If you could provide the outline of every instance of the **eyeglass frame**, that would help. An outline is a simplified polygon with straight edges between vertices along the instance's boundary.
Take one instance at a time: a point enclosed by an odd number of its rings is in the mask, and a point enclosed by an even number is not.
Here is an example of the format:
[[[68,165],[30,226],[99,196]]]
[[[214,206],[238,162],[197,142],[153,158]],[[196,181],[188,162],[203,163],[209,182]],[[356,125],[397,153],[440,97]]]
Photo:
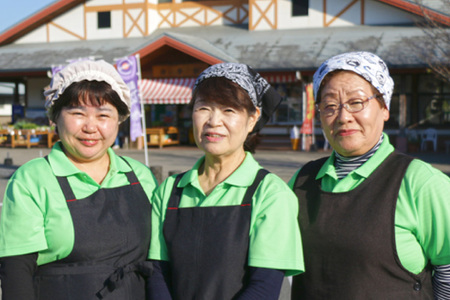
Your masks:
[[[377,93],[375,93],[375,94],[362,101],[362,109],[360,110],[354,111],[350,111],[349,109],[349,105],[348,103],[350,100],[344,103],[341,103],[339,104],[337,109],[333,110],[333,113],[328,115],[326,115],[324,114],[325,117],[329,117],[333,116],[339,111],[343,108],[345,108],[346,111],[352,114],[355,113],[357,113],[363,110],[367,107],[368,102],[373,99],[376,99],[383,96],[383,94]],[[321,103],[318,103],[315,105],[317,110],[320,113],[324,113],[320,110],[319,105]]]

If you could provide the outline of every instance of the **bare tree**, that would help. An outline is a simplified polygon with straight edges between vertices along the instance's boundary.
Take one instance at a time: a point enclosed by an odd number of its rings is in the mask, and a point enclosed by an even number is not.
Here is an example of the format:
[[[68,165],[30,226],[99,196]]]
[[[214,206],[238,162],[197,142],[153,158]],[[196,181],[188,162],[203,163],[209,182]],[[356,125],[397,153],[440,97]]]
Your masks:
[[[446,82],[450,83],[450,27],[441,21],[440,23],[438,14],[432,14],[424,5],[422,0],[415,0],[423,14],[423,18],[418,21],[418,25],[422,30],[424,34],[421,38],[414,39],[407,41],[417,58],[426,63],[433,72]],[[439,9],[442,14],[449,15],[450,13],[450,0],[442,0],[442,5]]]

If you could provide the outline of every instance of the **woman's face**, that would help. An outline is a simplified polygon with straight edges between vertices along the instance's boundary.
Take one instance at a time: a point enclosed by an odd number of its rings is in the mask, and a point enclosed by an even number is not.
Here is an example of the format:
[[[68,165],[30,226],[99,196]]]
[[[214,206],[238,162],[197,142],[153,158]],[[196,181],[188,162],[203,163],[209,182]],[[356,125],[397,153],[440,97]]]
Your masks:
[[[249,132],[251,132],[257,121],[261,112],[258,108],[255,114],[249,116],[246,110],[241,111],[234,108],[207,101],[199,96],[195,101],[192,115],[194,136],[197,146],[206,153],[217,157],[224,156],[229,156],[244,152],[243,145]]]
[[[58,129],[58,134],[64,147],[64,150],[69,159],[76,163],[79,162],[92,162],[104,158],[107,154],[107,150],[114,142],[118,132],[119,122],[119,116],[116,107],[107,102],[100,106],[93,106],[90,104],[81,104],[76,107],[64,107],[56,121],[56,125]]]
[[[330,144],[336,152],[344,156],[358,156],[367,153],[378,141],[382,133],[384,126],[384,122],[388,120],[390,112],[375,99],[368,102],[366,107],[361,111],[354,113],[350,113],[343,107],[331,116],[325,116],[320,112],[322,128]],[[370,97],[374,94],[371,84],[355,73],[348,71],[344,71],[336,74],[324,85],[321,91],[321,103],[328,101],[334,101],[341,104],[355,98],[366,99]]]

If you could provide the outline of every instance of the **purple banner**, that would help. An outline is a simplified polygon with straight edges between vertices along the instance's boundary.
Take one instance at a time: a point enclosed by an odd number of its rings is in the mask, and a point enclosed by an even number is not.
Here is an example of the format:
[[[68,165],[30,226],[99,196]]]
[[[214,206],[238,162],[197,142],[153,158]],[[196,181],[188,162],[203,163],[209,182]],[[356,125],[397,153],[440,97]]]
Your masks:
[[[116,64],[118,72],[121,76],[130,89],[131,95],[130,120],[130,137],[131,141],[136,141],[136,138],[143,136],[141,120],[141,109],[139,93],[138,82],[138,62],[136,56],[130,56],[117,60]]]

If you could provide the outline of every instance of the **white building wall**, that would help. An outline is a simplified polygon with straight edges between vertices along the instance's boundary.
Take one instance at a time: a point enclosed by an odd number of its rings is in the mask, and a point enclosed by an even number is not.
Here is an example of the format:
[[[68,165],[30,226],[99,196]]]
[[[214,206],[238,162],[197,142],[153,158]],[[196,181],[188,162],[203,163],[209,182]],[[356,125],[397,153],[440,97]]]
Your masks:
[[[104,6],[113,5],[122,4],[122,0],[89,0],[91,1],[86,1],[86,6],[101,6],[106,5]]]
[[[123,2],[128,3],[144,3],[147,1],[143,0],[126,0]]]
[[[148,9],[148,24],[147,22],[148,29],[147,27],[149,34],[159,28],[158,27],[158,26],[162,20],[162,18],[159,14],[155,9]]]
[[[323,0],[310,0],[309,12],[309,16],[292,16],[292,4],[291,0],[278,0],[278,29],[311,28],[320,28],[324,27],[324,23]],[[364,25],[376,25],[387,24],[392,25],[399,24],[412,23],[414,15],[397,8],[372,0],[364,0]],[[347,5],[351,3],[351,0],[343,0],[337,1],[327,0],[326,5],[326,21],[329,27],[361,25],[361,1],[357,2],[347,10],[337,19],[332,22],[333,18],[343,10]]]
[[[49,26],[49,41],[52,42],[71,41],[75,41],[80,40],[80,37],[84,39],[85,32],[84,11],[84,7],[81,5],[56,18],[52,22]],[[53,24],[59,25],[55,27]],[[64,30],[58,27],[64,28]]]
[[[88,40],[109,39],[119,38],[123,38],[123,15],[122,11],[111,11],[111,28],[97,28],[97,12],[92,12],[86,13],[87,38]],[[105,0],[95,0],[98,1],[107,1]]]
[[[143,9],[131,9],[127,11],[129,13],[125,15],[125,31],[127,35],[127,37],[141,37],[145,35],[145,16],[142,10]],[[137,20],[135,25],[134,23],[136,19]]]
[[[292,17],[292,0],[277,0],[277,15],[275,19],[275,11],[273,7],[267,12],[268,19],[279,29],[313,28],[361,25],[361,2],[364,1],[364,25],[373,25],[388,24],[390,25],[412,23],[414,18],[412,14],[388,5],[372,0],[361,0],[355,3],[337,19],[333,20],[334,16],[340,13],[353,0],[342,0],[338,1],[326,0],[326,16],[324,24],[323,0],[310,0],[309,16]],[[135,26],[130,30],[134,20],[125,15],[125,25],[122,10],[111,11],[111,28],[97,29],[97,12],[85,13],[83,3],[51,21],[65,30],[51,24],[43,25],[16,41],[15,43],[32,43],[74,41],[85,38],[89,40],[102,39],[124,38],[125,33],[129,37],[139,37],[144,35],[145,29],[145,18],[143,14],[137,21],[141,30]],[[209,25],[233,24],[226,19],[221,17],[215,20],[219,14],[208,10],[206,15],[202,12],[189,19],[181,13],[173,13],[170,9],[158,12],[150,6],[148,13],[147,31],[149,35],[158,28],[169,28],[173,26],[194,27],[216,20]],[[121,5],[123,0],[93,0],[85,2],[87,7]],[[270,30],[272,25],[262,18],[255,30]],[[140,3],[157,4],[158,0],[125,0],[126,3]],[[202,8],[187,8],[182,12],[191,16]],[[259,10],[253,9],[253,22],[257,22],[261,16]],[[225,5],[213,7],[219,12],[223,13],[231,7]],[[258,1],[257,4],[264,10],[272,1]],[[140,10],[128,10],[136,18],[140,14]],[[237,10],[226,14],[232,18],[237,18]],[[167,17],[168,22],[164,21],[160,14]],[[241,11],[241,16],[246,12]],[[248,23],[248,19],[243,23]]]
[[[40,43],[47,42],[47,30],[46,25],[43,25],[20,38],[15,41],[14,44],[19,44],[36,43]]]
[[[256,4],[258,8],[254,7],[254,6],[250,8],[252,17],[252,26],[258,26],[254,29],[259,30],[269,30],[273,29],[272,26],[277,26],[277,22],[275,14],[276,2],[274,6],[271,1],[257,1]],[[265,19],[262,15],[261,12],[265,12]]]

